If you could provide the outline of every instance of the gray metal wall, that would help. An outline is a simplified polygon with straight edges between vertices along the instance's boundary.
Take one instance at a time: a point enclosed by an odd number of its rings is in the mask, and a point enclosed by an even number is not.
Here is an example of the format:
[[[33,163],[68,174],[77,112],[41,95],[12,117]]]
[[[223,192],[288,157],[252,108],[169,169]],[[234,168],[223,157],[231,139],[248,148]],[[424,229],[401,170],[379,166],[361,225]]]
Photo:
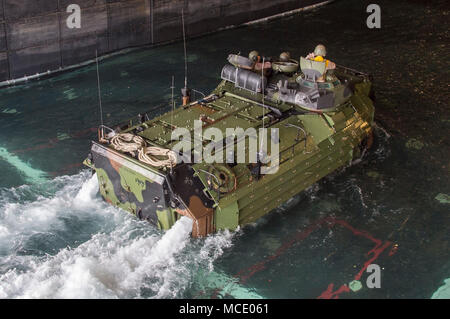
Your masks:
[[[181,9],[184,8],[186,32],[188,36],[198,35],[231,25],[235,25],[313,4],[324,0],[0,0],[0,81],[56,70],[94,58],[96,48],[100,55],[133,46],[158,43],[182,38]],[[81,29],[68,29],[66,22],[69,15],[66,11],[68,4],[78,4],[81,8]]]

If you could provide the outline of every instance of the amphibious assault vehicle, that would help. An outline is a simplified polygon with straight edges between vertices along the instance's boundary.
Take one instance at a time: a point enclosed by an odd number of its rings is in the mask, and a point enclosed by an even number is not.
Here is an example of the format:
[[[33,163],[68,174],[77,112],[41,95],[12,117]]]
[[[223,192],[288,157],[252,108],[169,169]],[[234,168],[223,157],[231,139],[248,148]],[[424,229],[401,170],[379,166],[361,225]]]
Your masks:
[[[161,229],[169,229],[182,215],[194,219],[192,237],[200,237],[224,229],[233,230],[240,226],[253,222],[325,176],[350,162],[371,144],[374,107],[370,97],[372,86],[369,75],[345,67],[333,65],[332,69],[328,68],[328,61],[301,57],[299,61],[292,59],[287,52],[276,58],[264,57],[253,51],[249,56],[230,54],[221,74],[221,82],[211,94],[190,102],[190,89],[182,89],[183,104],[152,120],[145,114],[134,120],[113,127],[99,126],[98,141],[93,141],[91,150],[84,164],[96,171],[102,197],[108,202],[156,225]],[[174,133],[181,133],[182,139],[174,138]],[[276,132],[265,139],[266,132]]]

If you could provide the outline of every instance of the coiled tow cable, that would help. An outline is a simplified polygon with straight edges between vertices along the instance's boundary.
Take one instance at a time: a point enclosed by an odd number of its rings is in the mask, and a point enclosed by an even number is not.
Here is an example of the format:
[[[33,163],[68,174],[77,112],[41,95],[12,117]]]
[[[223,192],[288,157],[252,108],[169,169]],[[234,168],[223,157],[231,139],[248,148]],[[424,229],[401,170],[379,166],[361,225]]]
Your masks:
[[[152,166],[157,167],[174,167],[177,163],[177,157],[175,152],[171,150],[157,147],[144,147],[139,149],[138,156],[139,160]],[[157,157],[168,157],[165,159],[161,159]]]
[[[158,147],[146,147],[146,143],[144,139],[140,136],[129,133],[122,133],[114,136],[111,140],[111,144],[113,148],[119,151],[130,153],[133,157],[137,155],[137,156],[140,161],[155,167],[174,167],[177,163],[177,158],[176,153],[171,150]],[[161,157],[166,157],[165,159],[161,159]]]
[[[116,150],[132,154],[133,156],[137,155],[134,153],[141,149],[141,148],[146,146],[146,144],[143,138],[139,136],[129,133],[120,133],[122,134],[115,135],[111,140],[111,144]]]

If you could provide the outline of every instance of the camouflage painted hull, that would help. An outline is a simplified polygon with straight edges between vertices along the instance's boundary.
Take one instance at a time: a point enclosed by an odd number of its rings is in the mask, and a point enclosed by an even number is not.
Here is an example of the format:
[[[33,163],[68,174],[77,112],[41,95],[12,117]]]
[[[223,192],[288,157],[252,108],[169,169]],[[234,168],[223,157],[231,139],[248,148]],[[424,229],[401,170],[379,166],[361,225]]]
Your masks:
[[[371,83],[368,76],[349,69],[336,70],[337,77],[351,87],[351,94],[335,108],[327,111],[300,109],[288,103],[267,99],[266,103],[280,112],[273,112],[260,106],[257,102],[258,94],[237,88],[224,79],[213,93],[214,100],[193,102],[149,121],[121,126],[120,131],[134,133],[146,139],[149,144],[169,148],[173,146],[168,128],[184,126],[193,131],[191,119],[203,118],[204,126],[222,127],[227,123],[244,128],[265,126],[279,129],[279,166],[277,174],[255,175],[250,164],[226,165],[234,180],[234,187],[223,192],[213,188],[209,179],[207,163],[184,163],[176,165],[172,170],[154,168],[127,154],[115,150],[107,143],[92,142],[91,156],[84,162],[97,173],[101,194],[106,201],[156,225],[161,229],[168,229],[183,215],[194,219],[192,235],[197,238],[224,229],[233,229],[255,221],[327,175],[351,162],[363,146],[370,144],[374,112],[373,102],[369,97],[371,90]]]

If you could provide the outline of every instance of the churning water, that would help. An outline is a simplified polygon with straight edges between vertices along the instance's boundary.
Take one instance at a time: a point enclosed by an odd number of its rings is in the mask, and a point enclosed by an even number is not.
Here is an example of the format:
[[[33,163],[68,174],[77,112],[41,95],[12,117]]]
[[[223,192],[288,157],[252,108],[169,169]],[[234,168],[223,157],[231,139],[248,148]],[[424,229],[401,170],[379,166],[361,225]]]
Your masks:
[[[203,239],[190,239],[191,221],[182,217],[170,231],[162,232],[103,202],[98,194],[96,178],[80,164],[87,153],[99,122],[95,67],[91,66],[43,80],[0,90],[0,298],[317,298],[448,298],[450,270],[449,205],[449,149],[448,74],[448,1],[423,4],[418,1],[377,1],[382,9],[382,29],[369,31],[365,24],[367,3],[358,0],[336,2],[318,10],[270,22],[227,31],[188,41],[189,80],[191,87],[208,93],[219,81],[219,74],[228,54],[256,49],[267,55],[278,55],[280,50],[288,50],[295,57],[309,53],[319,41],[327,45],[330,59],[338,63],[370,73],[375,77],[377,141],[373,149],[353,164],[331,175],[260,220],[235,232],[222,232]],[[152,117],[169,110],[171,76],[175,75],[177,87],[183,84],[183,46],[179,43],[160,47],[140,50],[103,61],[100,65],[105,123],[111,125],[145,111]],[[371,263],[379,264],[382,273],[381,288],[368,289],[366,266]],[[355,279],[364,287],[356,293],[346,288]]]
[[[2,193],[2,208],[0,241],[2,256],[0,260],[1,273],[0,298],[124,298],[149,297],[164,298],[181,296],[201,267],[209,271],[210,264],[219,256],[222,249],[229,246],[233,236],[228,232],[209,237],[205,240],[197,242],[190,239],[192,220],[183,217],[168,232],[162,233],[104,203],[99,197],[97,179],[87,171],[71,176],[58,177],[37,187],[25,186],[10,189]]]

